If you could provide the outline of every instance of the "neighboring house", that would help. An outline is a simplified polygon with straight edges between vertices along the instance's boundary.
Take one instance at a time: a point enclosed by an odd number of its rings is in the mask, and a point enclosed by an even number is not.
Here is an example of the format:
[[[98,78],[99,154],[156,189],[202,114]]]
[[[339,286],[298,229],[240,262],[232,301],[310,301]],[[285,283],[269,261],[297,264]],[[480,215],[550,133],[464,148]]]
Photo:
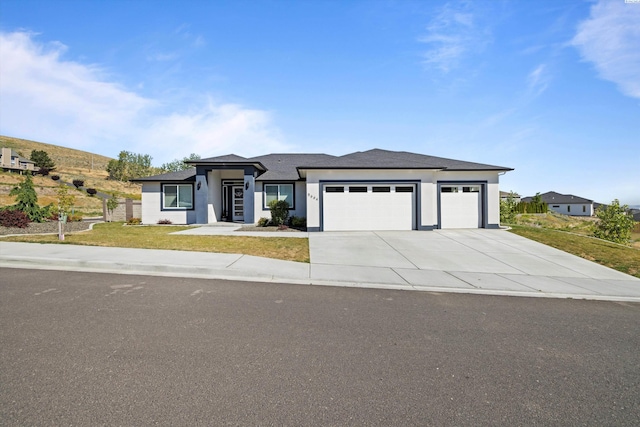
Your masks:
[[[549,210],[562,214],[574,216],[594,216],[594,201],[573,195],[565,195],[551,191],[540,195],[543,202],[547,203]],[[534,197],[527,197],[522,198],[522,202],[531,202]]]
[[[270,218],[269,201],[286,200],[290,206],[290,215],[306,217],[308,231],[371,230],[428,230],[440,228],[499,228],[499,175],[514,169],[411,153],[374,149],[340,156],[321,154],[272,154],[249,158],[231,155],[188,161],[196,167],[190,170],[131,180],[142,184],[142,222],[150,225],[166,218],[176,224],[209,224],[225,221],[254,224],[262,217]]]
[[[501,201],[508,201],[509,197],[512,195],[514,203],[519,203],[521,200],[521,196],[518,194],[514,192],[513,195],[511,193],[511,192],[500,191],[500,197]]]
[[[33,161],[22,157],[10,148],[5,148],[3,147],[0,152],[1,152],[0,159],[0,168],[11,171],[30,171],[34,172],[38,170]]]

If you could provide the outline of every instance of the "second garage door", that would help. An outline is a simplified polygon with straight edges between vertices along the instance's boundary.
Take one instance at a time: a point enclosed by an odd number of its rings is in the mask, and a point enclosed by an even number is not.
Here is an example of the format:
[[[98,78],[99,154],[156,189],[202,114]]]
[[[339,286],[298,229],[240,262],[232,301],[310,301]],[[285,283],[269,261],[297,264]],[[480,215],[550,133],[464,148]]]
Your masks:
[[[442,184],[440,188],[440,214],[441,228],[481,228],[483,225],[481,185],[446,185]]]
[[[412,230],[416,228],[416,191],[415,184],[375,184],[359,183],[357,184],[326,184],[323,189],[323,204],[322,211],[324,231]]]

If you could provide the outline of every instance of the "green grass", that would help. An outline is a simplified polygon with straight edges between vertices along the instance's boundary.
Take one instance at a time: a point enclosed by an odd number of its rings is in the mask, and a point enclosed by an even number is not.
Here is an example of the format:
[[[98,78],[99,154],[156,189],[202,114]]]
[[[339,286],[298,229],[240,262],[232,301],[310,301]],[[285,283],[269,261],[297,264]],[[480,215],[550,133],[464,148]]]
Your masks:
[[[175,250],[241,254],[308,263],[310,260],[308,238],[282,238],[239,236],[211,236],[171,235],[171,233],[192,228],[187,226],[125,226],[121,223],[102,223],[95,225],[92,231],[70,234],[65,235],[65,241],[61,242],[57,239],[57,235],[28,235],[3,238],[3,241],[46,243],[56,243],[95,246]]]
[[[518,225],[513,225],[510,231],[519,235],[578,256],[636,277],[640,278],[640,250],[635,248],[616,244],[602,240],[589,237],[556,230]]]

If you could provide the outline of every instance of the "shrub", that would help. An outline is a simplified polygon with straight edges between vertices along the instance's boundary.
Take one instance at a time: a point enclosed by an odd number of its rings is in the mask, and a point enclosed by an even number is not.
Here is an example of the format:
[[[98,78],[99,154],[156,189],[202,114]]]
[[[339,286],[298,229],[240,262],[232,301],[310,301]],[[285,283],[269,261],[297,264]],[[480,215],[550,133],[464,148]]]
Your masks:
[[[262,217],[258,220],[257,225],[259,227],[266,227],[269,225],[270,221],[269,219],[265,217]]]
[[[296,228],[305,228],[306,226],[306,219],[307,218],[303,217],[292,216],[291,218],[290,216],[289,222],[290,226]]]
[[[19,210],[5,209],[0,211],[0,225],[7,227],[25,228],[29,225],[30,221],[28,216],[23,212]]]
[[[31,175],[27,174],[25,180],[12,189],[9,194],[11,196],[16,196],[16,204],[12,206],[12,210],[20,210],[26,214],[30,221],[41,222],[49,215],[48,207],[46,208],[41,208],[37,202],[37,194],[34,187]]]
[[[51,170],[51,169],[43,167],[41,167],[38,171],[37,173],[43,176],[48,176]]]
[[[290,228],[286,225],[282,224],[277,227],[278,230],[286,230]]]
[[[79,214],[71,214],[67,216],[67,222],[81,222],[82,220],[82,216]]]
[[[141,219],[139,218],[130,218],[127,222],[128,225],[140,225],[141,223]]]
[[[74,179],[72,182],[75,187],[78,188],[83,187],[84,185],[84,180],[78,179]]]
[[[632,217],[628,212],[628,205],[621,206],[619,201],[616,199],[608,206],[601,206],[597,209],[596,214],[598,221],[595,226],[594,233],[595,237],[611,241],[616,243],[629,244],[631,240],[631,231],[634,227],[634,222]]]
[[[55,181],[56,181],[60,180],[60,176],[58,175],[51,175],[50,178]]]
[[[157,224],[163,225],[167,225],[172,224],[172,221],[168,219],[162,219],[158,220]]]
[[[86,191],[88,195],[93,196],[96,194],[97,194],[97,190],[93,188],[87,188]]]
[[[287,201],[281,200],[272,200],[268,205],[270,209],[271,213],[271,220],[274,224],[278,226],[283,225],[286,223],[289,213],[289,205]]]

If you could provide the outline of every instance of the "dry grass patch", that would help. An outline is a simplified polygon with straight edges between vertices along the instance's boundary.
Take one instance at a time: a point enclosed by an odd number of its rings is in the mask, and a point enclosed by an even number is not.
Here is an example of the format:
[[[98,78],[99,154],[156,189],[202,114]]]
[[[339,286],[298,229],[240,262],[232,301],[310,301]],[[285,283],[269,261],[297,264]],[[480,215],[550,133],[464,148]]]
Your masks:
[[[515,225],[510,231],[516,234],[553,247],[625,273],[640,278],[640,250],[633,247],[629,247],[590,237],[578,235],[560,231],[541,228],[521,226]]]
[[[308,239],[304,238],[285,238],[234,236],[210,236],[172,235],[171,233],[192,228],[188,226],[126,226],[121,223],[104,223],[95,225],[92,231],[70,234],[66,234],[64,242],[59,242],[56,235],[40,236],[22,236],[6,237],[4,241],[47,243],[58,243],[97,246],[191,251],[240,254],[307,263],[310,261]]]

